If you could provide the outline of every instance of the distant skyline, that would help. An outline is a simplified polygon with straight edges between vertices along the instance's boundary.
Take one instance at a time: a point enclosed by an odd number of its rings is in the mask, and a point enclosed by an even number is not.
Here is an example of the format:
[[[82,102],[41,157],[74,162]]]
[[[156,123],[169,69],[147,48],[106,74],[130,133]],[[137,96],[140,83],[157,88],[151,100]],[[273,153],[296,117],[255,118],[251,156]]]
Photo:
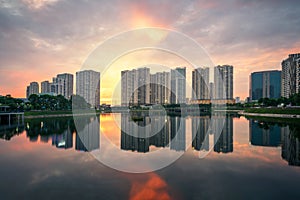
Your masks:
[[[42,82],[49,79],[56,74],[65,73],[70,73],[74,74],[81,69],[82,64],[95,47],[113,35],[136,28],[149,27],[160,27],[178,31],[183,33],[195,40],[205,49],[215,65],[234,65],[234,87],[233,95],[245,99],[249,93],[249,76],[253,71],[272,70],[281,70],[281,61],[287,58],[288,54],[300,52],[300,40],[299,36],[300,28],[300,1],[258,0],[254,1],[236,0],[220,1],[215,0],[209,1],[125,1],[90,1],[80,0],[76,1],[68,0],[2,0],[0,4],[0,95],[10,94],[15,97],[25,97],[26,87],[32,81]],[[101,103],[109,102],[112,91],[111,85],[107,80],[101,83]],[[115,63],[125,68],[135,68],[140,64],[134,61],[139,55],[139,52]],[[173,68],[187,65],[179,59],[167,65]],[[161,57],[157,56],[155,59],[148,57],[147,63],[160,63]],[[115,74],[120,74],[121,70],[117,68]]]

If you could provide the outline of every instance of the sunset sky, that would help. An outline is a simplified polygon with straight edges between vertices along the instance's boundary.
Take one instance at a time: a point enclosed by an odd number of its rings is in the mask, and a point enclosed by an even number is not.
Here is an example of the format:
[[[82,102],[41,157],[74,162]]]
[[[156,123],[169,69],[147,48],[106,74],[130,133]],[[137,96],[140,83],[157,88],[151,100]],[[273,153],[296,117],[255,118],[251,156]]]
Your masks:
[[[158,27],[178,31],[197,41],[205,50],[215,65],[229,64],[234,66],[234,96],[239,96],[243,99],[248,96],[249,74],[254,71],[262,70],[281,69],[281,61],[291,53],[300,53],[300,1],[262,0],[231,0],[223,1],[219,0],[179,1],[170,0],[166,1],[137,1],[115,0],[100,1],[78,0],[0,0],[0,95],[10,94],[15,97],[25,97],[26,86],[33,81],[39,82],[52,79],[56,74],[66,72],[74,74],[81,69],[86,59],[97,46],[114,35],[137,28],[150,27]],[[135,63],[141,52],[137,52],[117,60],[114,64],[124,68],[114,68],[113,74],[119,79],[121,69],[132,68],[141,64],[150,63],[156,63],[166,65],[164,55],[156,56],[155,62],[147,55],[143,63]],[[101,91],[102,103],[110,101],[112,90],[110,81],[115,82],[111,79],[101,81]],[[183,60],[174,58],[173,65],[168,67],[173,68],[186,65]]]

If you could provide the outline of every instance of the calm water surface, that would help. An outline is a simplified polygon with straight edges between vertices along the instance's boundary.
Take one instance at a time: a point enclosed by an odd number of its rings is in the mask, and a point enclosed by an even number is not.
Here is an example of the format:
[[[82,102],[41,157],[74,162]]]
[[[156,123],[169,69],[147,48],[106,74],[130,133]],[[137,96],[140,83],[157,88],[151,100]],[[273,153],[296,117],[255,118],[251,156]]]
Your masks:
[[[224,127],[222,132],[216,136],[213,129],[208,126],[212,117],[207,116],[167,117],[156,117],[152,119],[142,116],[132,119],[129,115],[113,114],[105,114],[98,118],[92,117],[82,119],[81,124],[75,126],[73,118],[57,118],[25,120],[24,127],[20,126],[12,129],[0,129],[0,187],[1,199],[132,199],[296,199],[300,199],[300,136],[299,126],[271,121],[251,120],[230,116],[226,116],[221,123]],[[156,171],[138,174],[121,172],[106,166],[97,160],[91,153],[96,150],[107,149],[103,143],[102,136],[107,137],[113,147],[129,154],[146,156],[152,152],[164,149],[172,154],[183,153],[180,158],[166,167]],[[149,135],[145,138],[140,138],[141,131],[130,125],[132,121],[140,127],[146,127],[152,121],[158,121],[149,128],[160,130],[154,135]],[[216,144],[204,158],[199,159],[199,153],[208,152],[212,144]],[[126,158],[116,155],[113,159],[126,162]],[[132,165],[140,166],[132,161]]]

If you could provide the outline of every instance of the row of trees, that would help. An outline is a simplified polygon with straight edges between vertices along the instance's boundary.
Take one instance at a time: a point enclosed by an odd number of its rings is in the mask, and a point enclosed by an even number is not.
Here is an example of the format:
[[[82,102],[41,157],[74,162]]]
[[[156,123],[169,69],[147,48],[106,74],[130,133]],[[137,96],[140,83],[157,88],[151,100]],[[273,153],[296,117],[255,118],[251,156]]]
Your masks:
[[[0,96],[0,105],[4,106],[8,106],[10,107],[10,111],[20,111],[41,110],[51,111],[64,110],[70,110],[72,109],[72,105],[76,107],[78,109],[86,109],[91,107],[91,105],[86,102],[84,98],[78,95],[73,95],[70,100],[66,99],[64,96],[60,95],[55,96],[49,95],[42,95],[32,94],[28,99],[28,101],[23,101],[22,99],[18,99],[14,98],[9,95],[5,96]]]
[[[278,99],[274,99],[264,98],[259,99],[258,103],[261,105],[266,107],[271,106],[275,106],[282,105],[286,106],[287,105],[296,106],[300,106],[300,93],[296,94],[293,95],[289,97],[291,98],[286,98],[282,97]]]
[[[20,108],[24,102],[22,101],[24,100],[14,98],[9,95],[5,96],[0,96],[0,105],[9,106],[11,110],[16,110],[20,109]]]

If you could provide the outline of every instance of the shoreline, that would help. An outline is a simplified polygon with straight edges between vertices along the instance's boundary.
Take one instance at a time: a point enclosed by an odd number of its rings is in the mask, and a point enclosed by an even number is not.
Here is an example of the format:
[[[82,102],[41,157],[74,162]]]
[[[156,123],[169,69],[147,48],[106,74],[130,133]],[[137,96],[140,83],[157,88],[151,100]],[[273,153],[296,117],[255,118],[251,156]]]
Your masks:
[[[244,111],[242,111],[238,112],[239,115],[246,116],[254,116],[263,117],[278,118],[287,118],[287,119],[291,118],[296,119],[300,119],[300,115],[294,114],[279,114],[263,113],[248,113]]]
[[[296,119],[300,119],[300,114],[281,114],[263,113],[256,113],[246,112],[243,110],[214,110],[217,112],[221,112],[236,113],[242,116],[256,116],[261,117],[280,118],[285,118],[289,119],[291,118]],[[103,113],[101,112],[93,112],[89,113],[75,113],[77,114],[69,113],[60,113],[54,114],[56,113],[51,114],[47,113],[43,114],[38,114],[36,115],[32,114],[26,115],[25,113],[24,118],[26,119],[45,118],[64,117],[80,116],[95,115],[99,115]],[[118,112],[109,112],[112,113],[120,113]]]
[[[28,115],[26,116],[25,114],[24,119],[29,119],[44,118],[62,117],[67,117],[80,116],[95,115],[99,115],[102,113],[89,113],[75,114],[71,113],[73,114],[52,114],[36,115]]]

